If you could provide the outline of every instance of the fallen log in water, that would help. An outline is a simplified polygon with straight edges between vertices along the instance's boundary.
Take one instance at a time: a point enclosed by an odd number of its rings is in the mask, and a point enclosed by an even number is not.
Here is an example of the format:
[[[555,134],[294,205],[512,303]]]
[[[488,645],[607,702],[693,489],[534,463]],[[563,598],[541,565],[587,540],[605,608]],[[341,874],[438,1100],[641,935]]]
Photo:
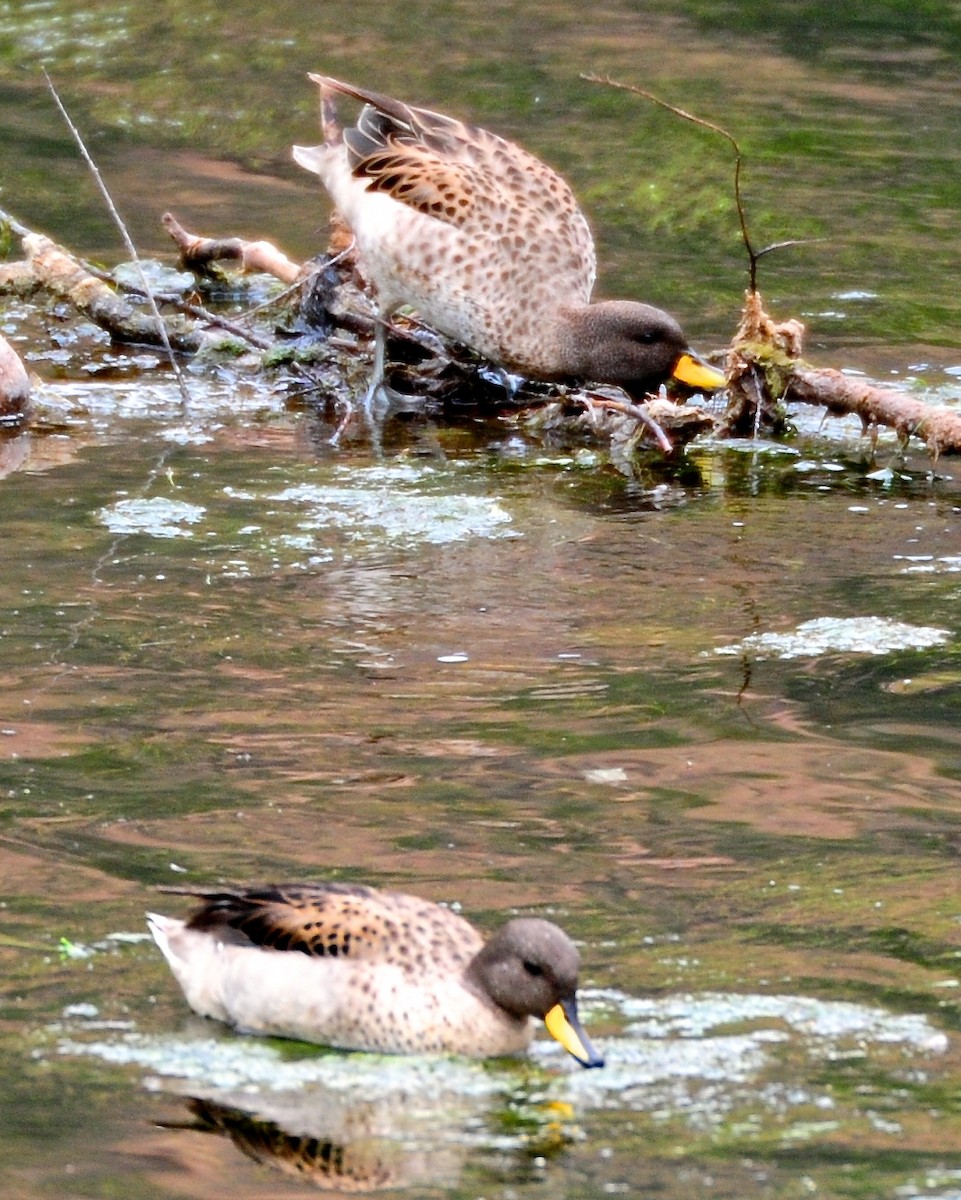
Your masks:
[[[43,235],[29,234],[22,239],[27,265],[39,285],[55,296],[72,304],[77,310],[105,330],[118,342],[157,347],[164,347],[162,334],[153,315],[132,304],[112,286],[86,269],[77,259]],[[186,324],[179,318],[165,318],[164,322],[171,347],[178,352],[195,354],[204,344],[204,331],[193,323]]]
[[[961,412],[944,406],[931,405],[899,391],[880,387],[827,368],[815,369],[799,363],[793,367],[789,382],[789,398],[824,407],[833,415],[856,414],[867,432],[882,425],[894,429],[905,443],[912,435],[923,440],[934,457],[961,452]]]
[[[905,444],[911,436],[922,439],[936,460],[940,455],[961,453],[961,411],[929,404],[906,393],[850,377],[835,369],[812,367],[801,359],[804,325],[795,319],[777,323],[765,313],[759,292],[747,292],[740,324],[729,352],[726,368],[729,401],[724,424],[729,433],[749,434],[758,427],[777,426],[780,408],[791,400],[824,408],[830,416],[857,415],[865,432],[875,434],[881,425],[895,430]]]
[[[904,442],[919,437],[933,456],[961,453],[961,411],[926,403],[910,395],[805,363],[801,356],[804,327],[799,321],[774,322],[764,311],[760,294],[749,292],[727,357],[728,403],[722,419],[703,408],[664,405],[636,407],[617,397],[583,389],[555,389],[542,385],[534,392],[491,387],[474,355],[401,319],[397,321],[397,376],[405,389],[436,399],[489,404],[516,410],[556,406],[542,427],[557,433],[571,413],[570,433],[608,436],[615,422],[618,443],[659,448],[666,454],[707,430],[736,437],[784,428],[784,406],[792,401],[823,407],[830,416],[856,414],[868,434],[889,426]],[[326,345],[323,396],[350,411],[348,379],[350,362],[365,351],[376,321],[341,225],[334,223],[333,246],[338,252],[318,263],[297,264],[269,241],[203,237],[190,233],[168,212],[162,222],[178,249],[183,266],[208,279],[216,263],[224,262],[271,275],[289,286],[307,324]],[[23,296],[40,287],[71,304],[121,343],[162,347],[162,339],[153,316],[137,302],[138,288],[118,286],[111,278],[0,211],[0,217],[21,237],[26,260],[0,266],[0,289]],[[168,340],[176,352],[193,355],[217,341],[211,330],[220,328],[266,354],[265,363],[290,362],[289,341],[229,320],[178,297],[163,296],[158,299],[179,311],[164,317]],[[305,392],[310,389],[311,369],[308,361],[293,368]],[[343,387],[331,387],[330,366],[342,368]],[[625,422],[634,426],[637,435],[625,435]]]

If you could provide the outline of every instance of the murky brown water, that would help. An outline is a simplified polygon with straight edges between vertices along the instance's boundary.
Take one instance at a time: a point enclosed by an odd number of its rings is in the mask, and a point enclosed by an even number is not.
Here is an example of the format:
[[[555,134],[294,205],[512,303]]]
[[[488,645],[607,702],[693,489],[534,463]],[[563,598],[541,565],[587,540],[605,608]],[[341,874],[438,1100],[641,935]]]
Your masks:
[[[190,414],[158,372],[119,363],[110,378],[88,379],[59,329],[8,305],[0,327],[30,354],[55,429],[1,447],[0,700],[0,1177],[8,1196],[262,1196],[389,1185],[413,1196],[954,1196],[961,1185],[958,1028],[959,669],[957,659],[961,492],[955,464],[896,458],[802,415],[800,438],[781,448],[700,446],[677,471],[642,463],[631,478],[594,453],[550,450],[503,421],[394,430],[382,461],[360,446],[330,453],[313,417],[228,374],[193,378]],[[956,137],[961,98],[951,13],[918,30],[901,13],[881,28],[814,4],[794,29],[780,10],[752,29],[753,5],[719,26],[709,5],[579,6],[330,5],[317,17],[192,5],[162,30],[142,12],[55,4],[0,7],[1,203],[83,249],[110,257],[111,236],[34,77],[41,57],[53,67],[145,247],[161,249],[155,217],[169,206],[206,232],[268,234],[302,254],[315,244],[315,195],[286,160],[314,119],[303,70],[323,66],[520,135],[568,172],[596,218],[607,287],[673,306],[705,346],[727,340],[744,277],[725,186],[726,154],[634,104],[575,82],[583,67],[628,77],[734,126],[748,147],[757,237],[832,236],[765,267],[774,299],[810,320],[812,354],[957,404]],[[366,880],[453,902],[489,929],[510,909],[551,914],[583,944],[586,1020],[609,1057],[604,1072],[574,1073],[542,1043],[525,1064],[387,1062],[252,1042],[193,1019],[151,945],[110,935],[141,933],[155,884],[304,877]],[[654,162],[657,206],[641,183]]]

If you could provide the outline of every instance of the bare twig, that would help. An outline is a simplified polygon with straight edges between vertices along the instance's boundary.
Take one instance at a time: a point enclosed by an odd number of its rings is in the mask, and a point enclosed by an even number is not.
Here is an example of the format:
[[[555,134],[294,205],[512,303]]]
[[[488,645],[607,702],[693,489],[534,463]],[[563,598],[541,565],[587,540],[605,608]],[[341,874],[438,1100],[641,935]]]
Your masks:
[[[167,334],[167,330],[133,242],[102,178],[98,168],[88,151],[80,133],[70,117],[47,71],[43,69],[44,78],[58,109],[73,137],[83,158],[91,173],[110,214],[122,236],[126,249],[138,273],[142,288],[158,328],[158,332],[180,390],[185,407],[189,408],[191,400],[184,376],[176,360]]]
[[[651,416],[646,407],[636,405],[630,402],[615,400],[592,391],[587,391],[581,399],[591,408],[598,407],[628,416],[646,428],[664,453],[670,455],[675,447],[658,422]]]
[[[26,236],[34,231],[24,225],[6,209],[0,208],[0,223],[8,226],[14,234],[20,237]]]
[[[288,284],[294,283],[301,275],[302,265],[292,261],[271,243],[266,241],[249,242],[238,238],[216,239],[201,237],[185,230],[170,212],[162,215],[162,224],[179,249],[182,266],[199,274],[210,274],[210,264],[218,260],[236,261],[244,271],[263,271]]]
[[[757,266],[760,258],[773,251],[807,243],[812,239],[792,239],[771,244],[759,250],[755,250],[750,237],[740,186],[743,155],[739,144],[733,135],[722,126],[684,110],[639,87],[592,73],[582,73],[581,78],[588,82],[601,84],[637,95],[689,122],[718,134],[728,141],[735,153],[734,189],[736,206],[743,243],[748,254],[750,290],[756,292]]]

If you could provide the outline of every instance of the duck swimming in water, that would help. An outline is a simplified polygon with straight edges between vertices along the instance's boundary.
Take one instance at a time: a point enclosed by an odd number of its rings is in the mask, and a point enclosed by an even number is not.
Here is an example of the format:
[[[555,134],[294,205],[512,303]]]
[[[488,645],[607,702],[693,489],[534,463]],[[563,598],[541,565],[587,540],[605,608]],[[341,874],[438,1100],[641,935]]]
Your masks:
[[[486,942],[470,923],[452,910],[406,894],[328,882],[218,891],[167,890],[195,896],[201,903],[187,921],[148,913],[148,925],[192,1009],[247,1032],[293,1038],[347,1049],[399,1053],[447,1052],[479,1057],[517,1054],[532,1042],[536,1018],[586,1068],[604,1064],[584,1032],[577,1016],[578,951],[560,927],[540,918],[513,918]]]

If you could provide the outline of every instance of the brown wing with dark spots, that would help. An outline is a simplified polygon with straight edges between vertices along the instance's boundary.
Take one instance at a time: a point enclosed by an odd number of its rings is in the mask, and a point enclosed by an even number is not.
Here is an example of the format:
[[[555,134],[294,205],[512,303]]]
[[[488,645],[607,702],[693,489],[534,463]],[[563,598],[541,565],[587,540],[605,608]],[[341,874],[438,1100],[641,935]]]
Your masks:
[[[343,132],[353,174],[368,181],[369,190],[383,192],[414,209],[469,230],[475,220],[487,230],[491,211],[505,208],[518,216],[530,212],[555,227],[556,237],[570,239],[593,264],[593,246],[588,228],[569,186],[552,169],[517,145],[483,129],[327,77],[310,76],[322,86],[366,103],[355,128]]]
[[[461,225],[469,215],[476,189],[470,178],[470,173],[459,164],[450,164],[433,156],[419,147],[411,146],[379,150],[360,161],[354,170],[355,174],[368,180],[368,191],[385,193],[412,208],[451,224]]]
[[[434,966],[466,966],[483,943],[480,936],[469,923],[451,911],[415,897],[346,884],[290,884],[232,891],[196,892],[177,888],[204,901],[187,922],[190,929],[211,932],[230,941],[245,940],[257,946],[283,951],[298,951],[316,957],[338,957],[391,963],[422,972]]]

